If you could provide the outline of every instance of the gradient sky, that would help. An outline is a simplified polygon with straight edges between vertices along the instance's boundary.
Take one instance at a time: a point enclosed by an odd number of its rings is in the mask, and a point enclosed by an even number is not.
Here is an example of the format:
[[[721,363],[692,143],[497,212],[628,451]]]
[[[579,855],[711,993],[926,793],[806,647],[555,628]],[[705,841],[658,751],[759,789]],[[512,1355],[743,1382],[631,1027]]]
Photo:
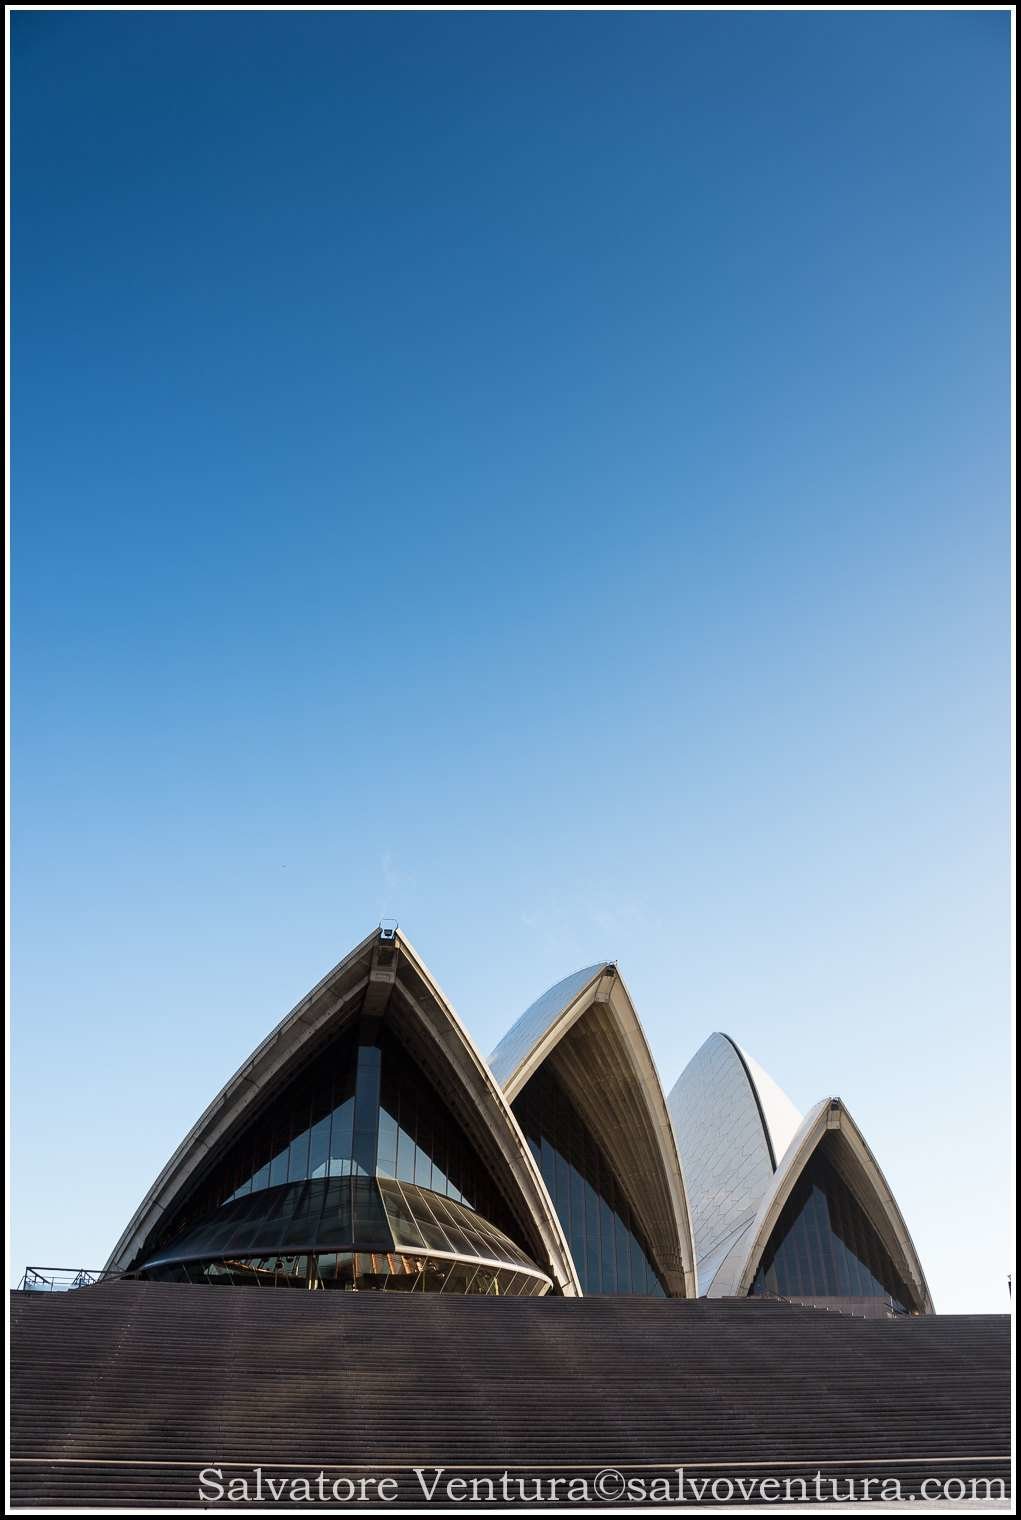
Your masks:
[[[711,1030],[732,1033],[804,1107],[839,1092],[863,1128],[904,1210],[941,1310],[1006,1310],[1011,1231],[1009,941],[1010,563],[1010,19],[1007,13],[20,14],[13,14],[13,1275],[29,1264],[99,1267],[153,1177],[211,1097],[265,1033],[383,914],[396,916],[485,1051],[546,984],[603,956],[620,961],[667,1087]]]

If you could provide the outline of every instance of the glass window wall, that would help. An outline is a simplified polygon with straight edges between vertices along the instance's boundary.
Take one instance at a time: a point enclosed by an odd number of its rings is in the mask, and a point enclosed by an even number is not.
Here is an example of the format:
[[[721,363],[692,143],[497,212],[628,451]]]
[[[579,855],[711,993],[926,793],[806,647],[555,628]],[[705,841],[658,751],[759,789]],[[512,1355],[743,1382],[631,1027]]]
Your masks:
[[[534,1074],[512,1106],[551,1194],[574,1258],[584,1294],[647,1294],[662,1296],[665,1292],[653,1266],[638,1223],[603,1153],[547,1063]]]
[[[465,1215],[475,1211],[505,1234],[517,1238],[521,1232],[459,1123],[421,1070],[386,1028],[366,1019],[326,1046],[253,1121],[161,1232],[155,1255],[196,1228],[207,1230],[215,1244],[239,1245],[230,1231],[237,1225],[274,1219],[273,1209],[297,1207],[291,1194],[286,1203],[276,1195],[303,1181],[323,1185],[301,1196],[307,1209],[367,1210],[358,1239],[370,1244],[384,1223],[377,1189],[326,1187],[342,1178],[368,1183],[373,1174],[440,1195]],[[417,1223],[425,1246],[433,1250],[469,1250],[466,1222],[425,1206]],[[264,1242],[268,1248],[300,1241],[299,1215],[289,1238]],[[238,1206],[260,1194],[274,1197],[247,1212]],[[219,1210],[232,1211],[220,1220]]]
[[[750,1293],[794,1297],[879,1297],[891,1299],[896,1307],[907,1313],[912,1299],[880,1237],[852,1191],[831,1160],[824,1140],[806,1165],[782,1211],[765,1250]]]

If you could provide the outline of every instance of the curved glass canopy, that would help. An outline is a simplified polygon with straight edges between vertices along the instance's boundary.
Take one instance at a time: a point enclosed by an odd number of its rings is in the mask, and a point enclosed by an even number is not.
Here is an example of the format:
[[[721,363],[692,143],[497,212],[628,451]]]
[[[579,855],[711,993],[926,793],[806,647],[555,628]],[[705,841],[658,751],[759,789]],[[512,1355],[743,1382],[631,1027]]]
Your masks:
[[[145,1274],[154,1280],[199,1283],[212,1286],[283,1287],[317,1290],[435,1292],[500,1296],[543,1296],[549,1289],[547,1278],[481,1263],[462,1262],[411,1253],[349,1252],[313,1254],[273,1254],[264,1257],[228,1258],[167,1266]]]
[[[147,1260],[139,1270],[145,1278],[319,1287],[391,1287],[432,1291],[546,1293],[553,1282],[509,1237],[475,1211],[440,1194],[390,1178],[346,1178],[306,1180],[262,1190],[226,1204]]]

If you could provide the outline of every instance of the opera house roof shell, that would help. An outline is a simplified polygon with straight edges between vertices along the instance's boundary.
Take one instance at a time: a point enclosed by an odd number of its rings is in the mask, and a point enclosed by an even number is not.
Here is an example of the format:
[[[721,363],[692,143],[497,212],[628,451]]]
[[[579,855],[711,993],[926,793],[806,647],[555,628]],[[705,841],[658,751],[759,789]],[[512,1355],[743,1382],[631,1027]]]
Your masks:
[[[11,1298],[12,1500],[23,1507],[162,1508],[281,1499],[326,1509],[388,1501],[420,1510],[439,1474],[438,1506],[489,1510],[496,1503],[614,1502],[622,1496],[686,1507],[761,1501],[935,1500],[1005,1500],[1011,1471],[1010,1316],[936,1314],[903,1217],[869,1148],[841,1099],[825,1096],[803,1115],[745,1050],[719,1032],[703,1043],[666,1096],[619,968],[603,960],[567,976],[529,1006],[486,1060],[407,939],[393,928],[368,934],[261,1042],[190,1129],[128,1221],[104,1273],[29,1271]]]
[[[236,1284],[510,1295],[774,1296],[816,1303],[855,1302],[868,1313],[929,1313],[933,1304],[907,1227],[872,1153],[840,1098],[826,1096],[803,1116],[751,1056],[725,1035],[713,1033],[697,1052],[666,1098],[632,1000],[616,964],[601,961],[565,977],[529,1006],[486,1059],[404,934],[375,929],[311,990],[246,1059],[178,1146],[126,1225],[105,1270],[150,1279]]]

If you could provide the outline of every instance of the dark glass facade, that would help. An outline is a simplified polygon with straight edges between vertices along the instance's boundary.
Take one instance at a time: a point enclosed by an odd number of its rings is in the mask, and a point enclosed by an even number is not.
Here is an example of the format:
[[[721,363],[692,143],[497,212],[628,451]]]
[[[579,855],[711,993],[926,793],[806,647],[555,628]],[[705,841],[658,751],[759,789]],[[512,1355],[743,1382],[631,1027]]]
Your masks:
[[[500,1225],[509,1234],[515,1234],[503,1201],[454,1117],[393,1034],[384,1029],[381,1044],[382,1060],[375,1156],[376,1174],[420,1187],[465,1205]]]
[[[567,1236],[584,1294],[649,1294],[661,1296],[666,1292],[653,1266],[638,1222],[605,1156],[547,1062],[528,1080],[512,1107],[542,1173]]]
[[[164,1228],[149,1259],[162,1259],[166,1248],[198,1225],[210,1229],[222,1247],[240,1248],[225,1232],[236,1227],[247,1241],[252,1222],[284,1206],[280,1192],[301,1183],[316,1184],[301,1192],[288,1192],[288,1209],[299,1199],[301,1210],[342,1219],[365,1213],[364,1227],[354,1243],[372,1246],[375,1238],[368,1231],[373,1207],[378,1207],[378,1190],[355,1185],[378,1175],[421,1188],[475,1212],[521,1246],[520,1231],[463,1130],[428,1079],[389,1030],[377,1020],[364,1020],[328,1044],[255,1119]],[[238,1207],[254,1198],[249,1211]]]
[[[804,1169],[782,1211],[765,1250],[750,1293],[798,1297],[879,1297],[891,1299],[895,1307],[908,1313],[913,1297],[900,1277],[881,1238],[827,1152],[827,1142],[823,1140]]]

